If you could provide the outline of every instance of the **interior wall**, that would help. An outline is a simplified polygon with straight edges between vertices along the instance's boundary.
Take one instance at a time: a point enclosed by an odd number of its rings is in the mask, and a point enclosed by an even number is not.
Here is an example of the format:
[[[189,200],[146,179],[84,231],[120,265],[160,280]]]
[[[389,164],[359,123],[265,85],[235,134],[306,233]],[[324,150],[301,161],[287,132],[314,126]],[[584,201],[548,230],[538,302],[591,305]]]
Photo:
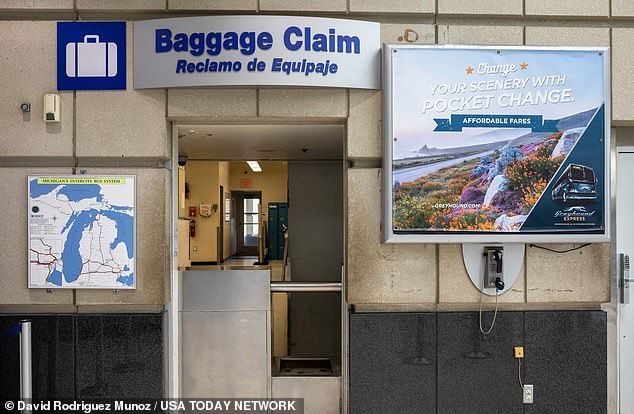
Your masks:
[[[186,180],[189,190],[189,194],[186,200],[186,209],[188,212],[189,207],[197,207],[197,216],[194,217],[196,228],[196,236],[190,238],[190,257],[192,262],[208,262],[217,260],[217,228],[219,225],[219,212],[212,211],[211,217],[201,217],[199,209],[200,203],[218,204],[219,196],[219,165],[218,161],[203,161],[189,160],[185,166]]]
[[[225,198],[227,194],[230,196],[231,192],[230,187],[230,166],[228,161],[221,161],[218,163],[219,171],[219,186],[223,186],[223,191],[224,193],[219,201],[218,208],[218,213],[221,209],[226,209],[225,202]],[[223,260],[231,256],[231,225],[230,221],[226,221],[224,216],[219,215],[218,219],[222,223],[223,229]],[[229,210],[222,210],[226,213],[229,213]],[[218,186],[218,193],[220,198],[219,188]]]
[[[260,163],[263,169],[262,173],[253,173],[245,162],[189,160],[185,167],[185,180],[188,184],[189,192],[183,213],[187,215],[190,206],[199,208],[200,203],[218,204],[218,210],[212,213],[211,217],[201,217],[198,210],[198,215],[194,218],[196,226],[196,236],[190,238],[190,257],[192,262],[206,262],[217,261],[217,237],[216,233],[218,226],[222,225],[224,230],[223,237],[223,260],[231,256],[231,223],[224,221],[224,217],[220,217],[220,204],[225,202],[220,199],[219,188],[221,184],[224,188],[224,192],[229,194],[233,191],[262,191],[263,210],[266,215],[266,206],[272,201],[283,202],[287,200],[288,167],[284,161],[265,161]],[[249,178],[253,185],[249,188],[240,188],[240,180]]]
[[[288,224],[289,228],[288,253],[291,264],[291,279],[298,281],[340,281],[343,262],[343,169],[342,160],[336,161],[290,161],[288,165],[289,187],[289,201]]]
[[[252,171],[246,163],[241,161],[229,161],[230,169],[230,185],[231,191],[262,191],[262,210],[267,220],[268,218],[268,202],[286,202],[288,189],[288,164],[284,161],[259,161],[263,171],[258,173]],[[245,179],[251,180],[251,187],[247,188],[241,188],[240,181]]]
[[[50,0],[23,2],[11,0],[0,4],[0,35],[4,46],[0,52],[0,71],[9,82],[3,83],[0,109],[0,191],[10,195],[0,205],[3,229],[13,236],[0,238],[2,258],[0,269],[0,309],[23,313],[31,307],[40,312],[134,311],[143,308],[158,312],[169,299],[170,241],[169,171],[163,166],[170,157],[169,120],[190,123],[202,121],[279,122],[333,122],[346,124],[345,181],[347,300],[356,307],[389,312],[406,309],[441,310],[478,309],[478,290],[470,284],[463,266],[460,245],[386,245],[381,242],[381,202],[382,118],[381,91],[352,90],[325,88],[258,88],[133,90],[133,38],[131,22],[148,13],[167,17],[191,13],[246,13],[325,14],[336,17],[358,16],[381,23],[380,43],[557,46],[610,46],[612,126],[634,126],[634,80],[630,69],[634,63],[631,41],[634,35],[634,3],[621,0],[590,0],[550,2],[544,0],[480,1],[449,0],[399,1],[335,0],[324,2],[265,0],[251,0],[235,3],[188,0],[125,2],[118,1]],[[53,291],[27,289],[26,175],[38,173],[71,173],[74,167],[104,174],[121,174],[130,171],[138,175],[138,289],[123,292]],[[610,300],[610,245],[594,244],[564,256],[528,247],[524,266],[512,291],[499,298],[504,310],[592,308]],[[114,16],[127,22],[127,91],[56,91],[56,21],[103,19]],[[42,122],[42,95],[57,92],[62,98],[62,123],[53,125]],[[26,117],[18,110],[22,101],[32,103],[32,117]],[[610,412],[616,412],[614,388],[609,396]],[[557,390],[556,381],[545,381],[546,389]],[[565,333],[573,328],[563,324],[559,330]],[[364,345],[351,352],[366,352]]]
[[[187,217],[186,207],[185,184],[186,180],[185,173],[185,166],[179,166],[178,169],[178,214],[179,218]]]
[[[340,281],[343,262],[343,168],[342,161],[290,161],[288,167],[289,180],[288,239],[288,248],[291,281],[310,282]],[[339,357],[341,348],[341,296],[337,294],[310,293],[300,294],[290,294],[289,308],[290,318],[290,350],[292,356],[313,357]]]
[[[339,17],[361,16],[381,23],[381,43],[565,46],[610,46],[612,126],[634,126],[634,80],[629,71],[634,63],[631,42],[634,32],[634,5],[624,0],[591,0],[548,2],[544,0],[470,1],[458,0],[390,1],[333,0],[326,2],[263,0],[243,1],[233,7],[224,2],[181,0],[136,2],[49,0],[21,2],[11,0],[0,4],[0,37],[5,45],[0,52],[0,69],[6,80],[0,105],[0,189],[11,195],[0,206],[3,227],[12,237],[0,238],[3,264],[0,268],[0,308],[14,313],[33,308],[40,312],[68,311],[73,312],[159,310],[169,299],[169,205],[169,171],[163,167],[169,158],[169,121],[195,122],[221,119],[244,122],[337,122],[346,124],[346,178],[345,182],[347,290],[348,301],[357,307],[380,311],[478,309],[478,293],[466,277],[459,245],[384,245],[381,241],[381,91],[290,88],[181,89],[133,90],[132,23],[127,24],[127,91],[56,91],[56,21],[103,19],[116,15],[119,20],[136,20],[145,12],[167,16],[185,13],[249,13],[324,14]],[[37,173],[71,173],[74,166],[105,174],[121,174],[129,170],[138,175],[139,205],[137,290],[115,293],[99,292],[54,290],[53,294],[27,288],[26,175]],[[597,309],[610,299],[610,245],[595,244],[565,256],[528,247],[525,265],[512,291],[499,298],[504,310],[587,308]],[[41,118],[43,93],[59,92],[62,102],[62,123],[55,125],[45,124]],[[22,102],[32,103],[32,117],[26,117],[17,109]],[[615,412],[616,391],[609,393],[609,412]],[[557,389],[555,382],[547,381],[547,389]],[[564,333],[572,328],[562,325]]]
[[[0,137],[0,181],[15,198],[0,208],[5,225],[14,229],[15,240],[7,241],[4,251],[10,252],[3,268],[6,297],[1,304],[76,304],[62,291],[49,296],[26,288],[26,234],[23,230],[26,189],[15,166],[24,167],[24,173],[53,171],[52,166],[70,172],[74,165],[86,168],[99,166],[102,173],[117,174],[129,167],[152,178],[152,185],[139,181],[147,200],[161,200],[160,216],[155,202],[140,206],[139,216],[150,217],[137,228],[148,246],[136,254],[145,263],[161,263],[161,267],[151,266],[151,274],[139,269],[138,280],[161,280],[120,296],[99,294],[98,303],[105,306],[120,305],[129,307],[146,303],[161,305],[170,299],[165,294],[169,272],[169,217],[163,210],[169,195],[169,173],[163,164],[169,159],[169,121],[192,123],[213,120],[249,122],[333,122],[346,124],[346,200],[347,236],[346,249],[348,302],[378,310],[410,308],[433,310],[477,307],[477,290],[466,279],[459,245],[384,245],[381,241],[381,91],[322,88],[269,88],[133,90],[133,25],[128,22],[127,91],[94,91],[62,92],[62,123],[48,126],[40,117],[42,96],[56,90],[55,21],[65,12],[67,18],[89,20],[105,10],[116,11],[121,19],[151,10],[167,14],[188,11],[218,11],[219,4],[184,1],[158,2],[149,8],[134,2],[112,4],[84,2],[12,2],[0,6],[0,36],[7,46],[0,53],[0,69],[8,80],[0,106],[0,127],[4,132]],[[571,8],[538,0],[511,1],[501,9],[498,1],[483,0],[478,3],[476,16],[471,2],[451,0],[416,2],[367,2],[336,0],[337,5],[305,2],[291,7],[288,2],[276,4],[275,10],[292,14],[300,12],[361,13],[381,23],[381,43],[505,45],[610,46],[612,65],[612,125],[634,125],[634,81],[628,72],[634,61],[630,45],[634,29],[634,9],[617,0],[583,1],[583,6]],[[593,244],[573,254],[561,255],[528,248],[525,266],[512,291],[499,300],[512,309],[594,306],[609,301],[610,269],[608,244]],[[273,2],[254,1],[244,9],[255,13],[273,10]],[[32,103],[32,118],[23,117],[18,108],[23,101]],[[554,291],[549,283],[555,275],[560,286]],[[547,21],[533,18],[548,15]],[[240,187],[232,181],[231,191]],[[52,13],[50,4],[60,8]]]

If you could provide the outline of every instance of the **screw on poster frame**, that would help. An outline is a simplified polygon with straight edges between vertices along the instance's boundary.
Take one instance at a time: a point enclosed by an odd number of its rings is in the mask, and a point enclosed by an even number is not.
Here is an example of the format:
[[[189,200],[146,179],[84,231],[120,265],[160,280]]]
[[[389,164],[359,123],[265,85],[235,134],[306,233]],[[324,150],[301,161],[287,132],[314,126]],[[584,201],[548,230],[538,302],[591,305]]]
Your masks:
[[[384,192],[383,219],[384,241],[388,243],[541,242],[604,242],[610,240],[610,143],[609,48],[500,47],[385,45],[383,53],[384,132],[383,183]]]

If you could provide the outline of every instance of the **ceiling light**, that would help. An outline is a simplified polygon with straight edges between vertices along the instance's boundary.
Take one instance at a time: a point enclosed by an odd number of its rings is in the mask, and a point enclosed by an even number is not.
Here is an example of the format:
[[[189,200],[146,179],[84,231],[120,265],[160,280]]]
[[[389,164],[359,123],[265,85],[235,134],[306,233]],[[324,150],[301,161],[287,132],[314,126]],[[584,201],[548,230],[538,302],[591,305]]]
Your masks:
[[[190,128],[189,133],[196,133],[197,131],[193,129],[191,129]]]
[[[249,166],[253,172],[262,172],[262,168],[261,167],[257,161],[246,161]]]

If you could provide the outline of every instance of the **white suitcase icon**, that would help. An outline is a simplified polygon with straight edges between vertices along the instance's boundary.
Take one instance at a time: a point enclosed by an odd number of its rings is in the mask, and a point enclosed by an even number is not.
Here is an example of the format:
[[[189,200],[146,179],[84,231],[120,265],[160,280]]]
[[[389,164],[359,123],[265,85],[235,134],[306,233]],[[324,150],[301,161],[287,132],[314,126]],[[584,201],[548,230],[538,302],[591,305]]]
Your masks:
[[[66,46],[66,73],[68,77],[115,77],[117,74],[117,47],[116,43],[110,42],[99,43],[99,35],[86,35],[83,42],[69,43]],[[91,43],[89,40],[95,40]]]

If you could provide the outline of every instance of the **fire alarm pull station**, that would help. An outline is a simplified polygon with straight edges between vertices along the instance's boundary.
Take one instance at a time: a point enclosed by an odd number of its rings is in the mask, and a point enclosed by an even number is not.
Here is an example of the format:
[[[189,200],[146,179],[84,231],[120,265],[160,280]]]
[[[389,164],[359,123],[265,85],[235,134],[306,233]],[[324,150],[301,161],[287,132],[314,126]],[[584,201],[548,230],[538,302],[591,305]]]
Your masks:
[[[189,217],[196,217],[197,215],[197,208],[196,206],[192,206],[190,207],[189,208]]]

